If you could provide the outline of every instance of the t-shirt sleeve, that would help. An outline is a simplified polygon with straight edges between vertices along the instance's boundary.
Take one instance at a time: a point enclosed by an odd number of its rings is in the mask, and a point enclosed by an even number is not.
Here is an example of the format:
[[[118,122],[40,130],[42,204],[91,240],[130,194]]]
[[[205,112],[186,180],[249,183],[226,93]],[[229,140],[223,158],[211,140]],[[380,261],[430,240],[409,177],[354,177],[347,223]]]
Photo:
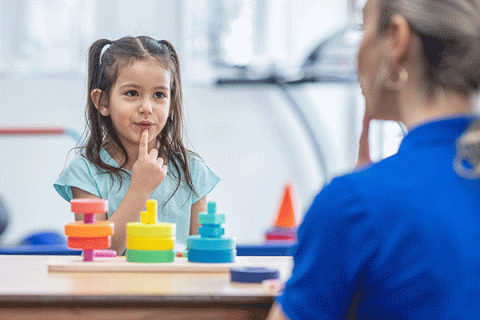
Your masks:
[[[219,176],[199,157],[195,155],[191,155],[191,160],[192,166],[191,170],[192,182],[194,187],[197,194],[194,194],[192,198],[192,204],[196,202],[211,191],[217,185],[220,180]]]
[[[277,299],[285,314],[291,319],[342,319],[346,317],[349,309],[353,308],[357,291],[356,287],[363,275],[362,270],[372,256],[377,244],[377,236],[371,225],[371,217],[365,207],[365,200],[353,183],[342,177],[334,180],[319,193],[304,218],[298,230],[298,245],[294,258],[294,265],[291,278],[287,281],[284,291]]]
[[[99,189],[94,178],[97,172],[91,172],[95,170],[94,165],[89,165],[88,160],[80,156],[74,159],[69,165],[60,175],[54,185],[55,190],[66,200],[69,201],[73,198],[71,187],[75,187],[81,189],[99,197],[101,197]]]

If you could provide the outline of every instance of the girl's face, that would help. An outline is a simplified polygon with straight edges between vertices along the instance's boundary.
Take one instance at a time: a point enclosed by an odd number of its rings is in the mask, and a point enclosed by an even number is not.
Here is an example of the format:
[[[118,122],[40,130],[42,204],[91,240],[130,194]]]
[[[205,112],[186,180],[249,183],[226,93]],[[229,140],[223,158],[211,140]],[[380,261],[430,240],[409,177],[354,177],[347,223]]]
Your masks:
[[[171,81],[170,72],[164,68],[155,60],[140,60],[121,69],[116,81],[113,86],[110,94],[108,107],[99,109],[102,115],[110,115],[113,125],[120,140],[127,150],[138,147],[142,130],[148,130],[149,150],[156,147],[156,137],[163,130],[170,112],[170,104],[171,100],[170,93],[170,85]]]
[[[364,33],[358,54],[358,72],[359,80],[365,100],[365,114],[371,119],[380,119],[387,120],[392,119],[392,108],[395,100],[385,88],[384,83],[386,72],[386,59],[387,51],[386,47],[387,41],[385,37],[379,34],[378,29],[378,0],[368,0],[363,10]]]

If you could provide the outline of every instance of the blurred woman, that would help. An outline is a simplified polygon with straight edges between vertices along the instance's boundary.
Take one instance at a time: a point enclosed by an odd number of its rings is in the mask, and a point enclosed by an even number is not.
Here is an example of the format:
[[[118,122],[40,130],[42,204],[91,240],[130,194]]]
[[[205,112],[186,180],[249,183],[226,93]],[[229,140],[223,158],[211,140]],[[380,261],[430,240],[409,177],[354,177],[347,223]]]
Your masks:
[[[368,0],[364,10],[364,34],[358,56],[358,73],[366,104],[365,119],[393,120],[402,122],[409,131],[403,140],[397,154],[356,172],[335,179],[321,191],[306,214],[298,231],[299,246],[295,255],[292,275],[271,312],[270,319],[454,319],[480,319],[480,179],[469,179],[478,176],[479,143],[474,98],[480,86],[480,2],[476,0]]]

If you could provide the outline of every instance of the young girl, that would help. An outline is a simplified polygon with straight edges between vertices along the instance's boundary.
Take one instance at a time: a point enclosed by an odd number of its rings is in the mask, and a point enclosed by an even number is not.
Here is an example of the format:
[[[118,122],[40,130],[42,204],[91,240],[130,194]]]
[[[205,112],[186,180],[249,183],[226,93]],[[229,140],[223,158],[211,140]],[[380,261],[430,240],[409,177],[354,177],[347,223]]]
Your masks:
[[[103,198],[109,201],[109,212],[105,215],[97,215],[96,219],[113,221],[115,225],[111,248],[120,254],[124,252],[126,244],[126,223],[138,221],[148,199],[156,199],[158,203],[158,221],[176,223],[176,250],[182,250],[186,245],[188,234],[198,234],[198,213],[206,211],[207,195],[219,181],[218,176],[195,154],[184,147],[182,140],[183,113],[182,108],[182,94],[179,61],[176,51],[170,43],[164,40],[158,41],[147,36],[121,38],[113,42],[102,38],[91,45],[89,52],[87,117],[88,138],[80,156],[75,158],[54,184],[55,189],[67,201],[76,198]],[[74,219],[81,220],[79,215]]]

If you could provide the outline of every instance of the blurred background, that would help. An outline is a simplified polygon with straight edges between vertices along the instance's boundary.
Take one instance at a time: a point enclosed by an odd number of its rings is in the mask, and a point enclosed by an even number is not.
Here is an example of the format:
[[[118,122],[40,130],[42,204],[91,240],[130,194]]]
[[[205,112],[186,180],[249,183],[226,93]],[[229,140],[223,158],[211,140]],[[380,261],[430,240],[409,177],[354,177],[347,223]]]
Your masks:
[[[297,216],[299,222],[317,192],[335,176],[351,171],[356,164],[364,104],[356,78],[355,61],[361,33],[361,10],[364,1],[345,0],[21,0],[0,0],[0,128],[58,127],[67,129],[68,134],[36,136],[0,135],[0,210],[9,211],[9,223],[0,238],[0,245],[12,244],[30,233],[41,230],[56,230],[62,233],[64,225],[74,220],[68,203],[54,191],[53,183],[75,154],[71,149],[77,145],[85,125],[87,49],[98,38],[117,39],[124,36],[146,35],[171,41],[179,52],[184,86],[187,145],[202,156],[222,180],[207,198],[217,202],[218,212],[226,214],[226,233],[237,238],[237,243],[261,243],[266,230],[271,227],[280,203],[284,186],[287,182],[293,183]],[[378,160],[395,153],[402,138],[402,132],[398,123],[376,122],[371,125],[371,157]]]

